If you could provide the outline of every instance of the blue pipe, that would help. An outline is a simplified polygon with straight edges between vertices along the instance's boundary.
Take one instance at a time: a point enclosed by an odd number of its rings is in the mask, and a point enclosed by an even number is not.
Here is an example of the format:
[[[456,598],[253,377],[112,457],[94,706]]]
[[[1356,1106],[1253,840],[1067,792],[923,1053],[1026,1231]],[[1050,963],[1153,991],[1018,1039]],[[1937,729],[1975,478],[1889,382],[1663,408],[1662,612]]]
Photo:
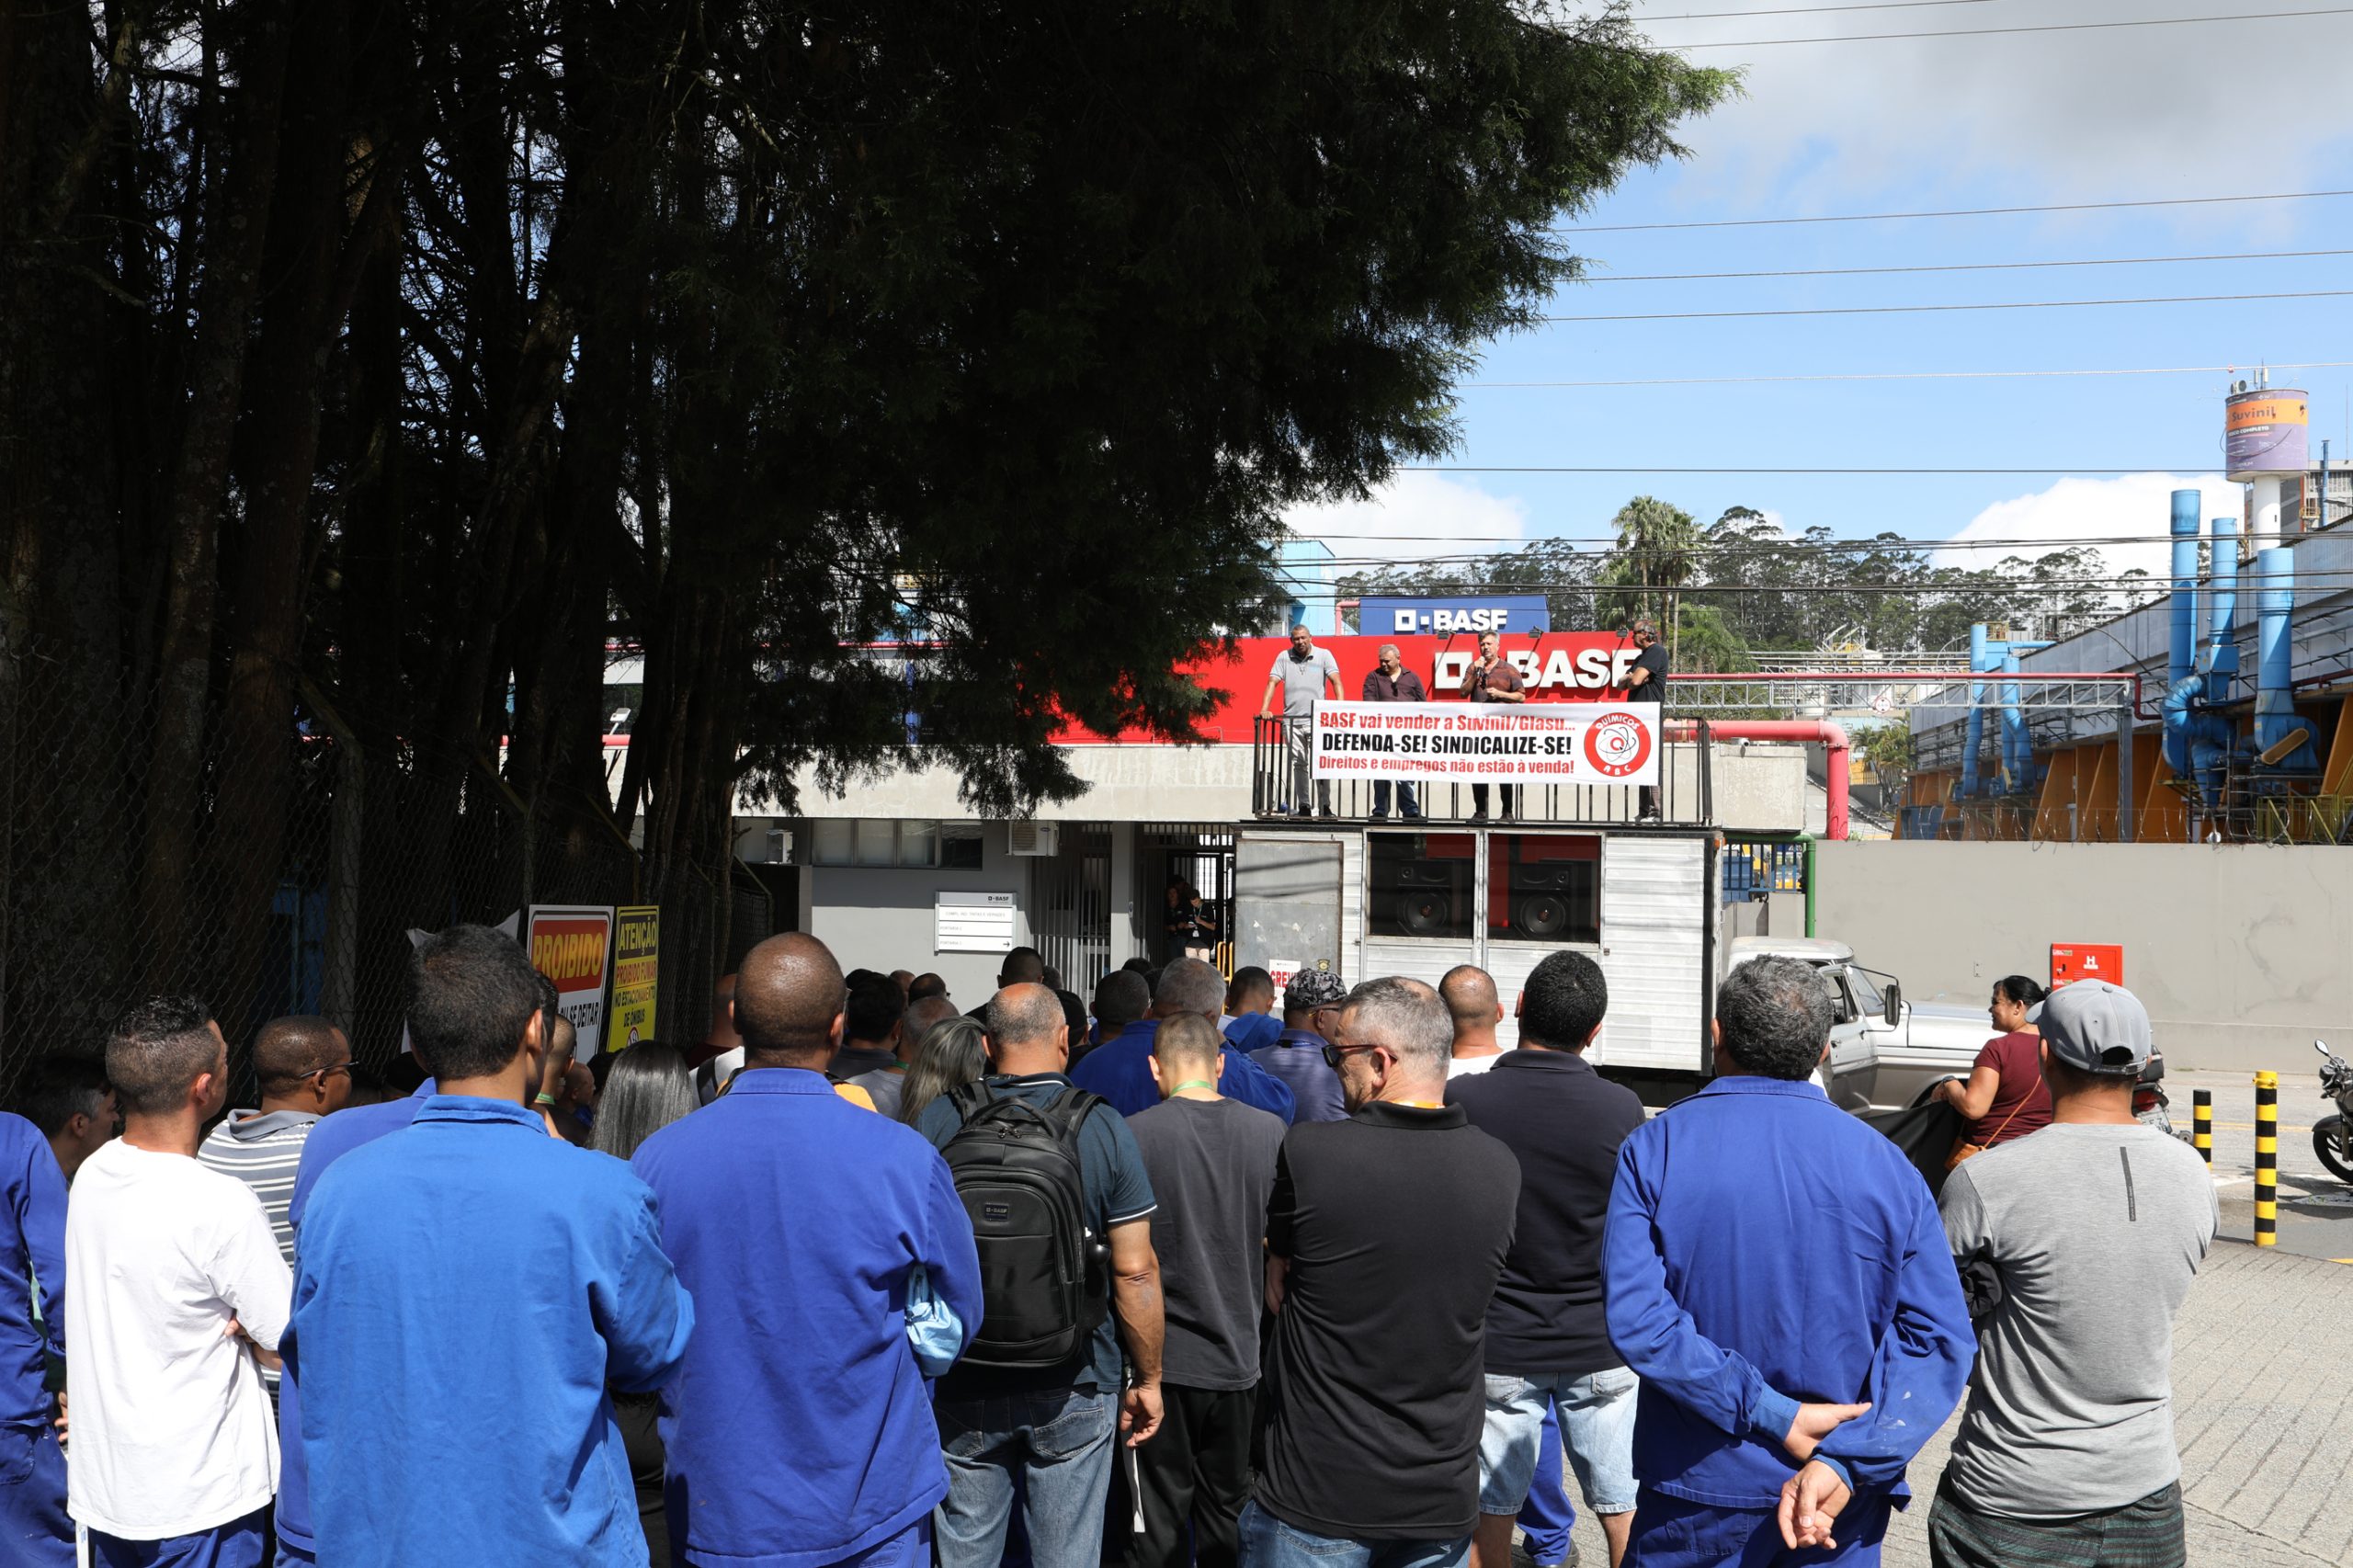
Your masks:
[[[2320,764],[2310,736],[2311,726],[2298,717],[2293,707],[2291,631],[2294,591],[2292,552],[2287,546],[2257,551],[2253,560],[2258,619],[2258,655],[2254,743],[2257,754],[2268,752],[2301,727],[2306,731],[2305,738],[2276,765],[2280,771],[2317,772]]]
[[[2240,665],[2234,619],[2238,570],[2237,519],[2220,516],[2211,520],[2212,561],[2209,596],[2210,623],[2206,640],[2197,660],[2199,670],[2206,676],[2205,703],[2218,707],[2231,702]]]
[[[2163,754],[2169,768],[2177,777],[2187,777],[2190,770],[2189,744],[2187,732],[2173,715],[2172,692],[2191,674],[2196,636],[2196,584],[2198,540],[2202,509],[2200,491],[2180,488],[2171,494],[2172,578],[2170,643],[2167,674],[2166,718],[2164,729]]]
[[[1980,756],[1984,734],[1984,687],[1983,683],[1972,683],[1971,700],[1965,725],[1965,739],[1960,793],[1965,799],[1978,794],[1980,778]],[[1979,623],[1972,627],[1970,643],[1970,664],[1972,672],[1980,671],[1986,665],[1987,640],[1985,625]]]

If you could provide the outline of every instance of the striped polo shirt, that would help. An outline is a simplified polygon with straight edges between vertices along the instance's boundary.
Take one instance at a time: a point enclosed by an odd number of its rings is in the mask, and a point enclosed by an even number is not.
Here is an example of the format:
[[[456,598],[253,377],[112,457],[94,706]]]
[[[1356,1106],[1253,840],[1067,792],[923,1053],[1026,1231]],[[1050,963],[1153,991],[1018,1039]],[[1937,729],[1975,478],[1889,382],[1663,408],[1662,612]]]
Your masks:
[[[287,1214],[304,1143],[320,1117],[307,1112],[236,1110],[214,1127],[201,1143],[197,1156],[203,1165],[247,1183],[258,1197],[289,1267],[294,1263],[294,1234]]]

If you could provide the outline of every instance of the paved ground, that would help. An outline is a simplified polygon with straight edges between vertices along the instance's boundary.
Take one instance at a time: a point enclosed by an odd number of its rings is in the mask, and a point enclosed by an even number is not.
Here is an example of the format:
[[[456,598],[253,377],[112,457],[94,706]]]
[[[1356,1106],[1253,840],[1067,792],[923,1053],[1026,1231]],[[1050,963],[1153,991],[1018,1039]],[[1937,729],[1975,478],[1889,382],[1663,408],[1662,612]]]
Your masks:
[[[2326,1173],[2313,1153],[2311,1131],[2313,1121],[2336,1109],[2319,1090],[2316,1073],[2282,1071],[2279,1105],[2279,1250],[2331,1260],[2353,1259],[2353,1189]],[[2212,1093],[2215,1128],[2213,1167],[2221,1199],[2222,1234],[2250,1240],[2253,1234],[2254,1089],[2250,1074],[2182,1073],[2166,1079],[2177,1126],[2189,1128],[2193,1089],[2204,1088]],[[2353,1045],[2353,1040],[2332,1042],[2341,1052]]]
[[[2183,1455],[2190,1564],[2195,1568],[2337,1568],[2353,1561],[2353,1360],[2343,1354],[2344,1327],[2353,1321],[2353,1269],[2281,1252],[2223,1242],[2209,1258],[2177,1323],[2175,1370],[2177,1435]],[[1920,1501],[1896,1518],[1884,1556],[1888,1568],[1927,1568],[1926,1516],[1952,1429],[1949,1424],[1913,1466],[1911,1481]],[[1601,1568],[1607,1561],[1598,1528],[1581,1510],[1574,1533],[1586,1568]]]

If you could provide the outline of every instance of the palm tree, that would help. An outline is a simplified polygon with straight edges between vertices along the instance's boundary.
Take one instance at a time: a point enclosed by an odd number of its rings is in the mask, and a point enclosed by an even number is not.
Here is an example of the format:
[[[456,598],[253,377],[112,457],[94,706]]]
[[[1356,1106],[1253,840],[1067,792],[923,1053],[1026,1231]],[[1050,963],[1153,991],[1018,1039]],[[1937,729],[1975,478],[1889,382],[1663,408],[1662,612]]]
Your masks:
[[[1615,579],[1642,588],[1652,597],[1651,614],[1662,624],[1669,642],[1669,664],[1674,665],[1680,588],[1698,573],[1702,537],[1691,516],[1667,503],[1645,495],[1633,498],[1612,518],[1618,542],[1612,574]]]

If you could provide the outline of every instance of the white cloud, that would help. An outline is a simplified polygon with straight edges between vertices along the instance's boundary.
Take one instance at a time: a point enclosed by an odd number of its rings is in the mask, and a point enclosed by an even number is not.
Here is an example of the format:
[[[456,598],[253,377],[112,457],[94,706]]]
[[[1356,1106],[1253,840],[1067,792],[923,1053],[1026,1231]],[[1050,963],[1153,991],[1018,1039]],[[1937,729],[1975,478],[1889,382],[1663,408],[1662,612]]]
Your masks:
[[[2169,570],[2170,493],[2181,487],[2202,491],[2205,517],[2241,516],[2242,487],[2215,476],[2183,477],[2164,473],[2144,473],[2109,479],[2063,479],[2040,492],[1992,504],[1952,536],[1954,540],[2046,541],[2041,550],[2078,541],[2097,542],[2110,571],[2120,573],[2138,567],[2161,579]],[[2042,551],[2025,543],[2012,548],[1937,551],[1938,564],[1975,568],[1991,566],[2008,552],[2031,557]]]
[[[1348,555],[1347,544],[1389,540],[1416,546],[1415,553],[1427,555],[1505,549],[1527,537],[1527,506],[1517,498],[1493,495],[1474,486],[1433,472],[1400,472],[1369,500],[1296,508],[1284,520],[1297,533],[1327,541],[1340,556]]]
[[[1694,63],[1745,67],[1745,96],[1688,128],[1694,194],[1778,202],[1779,177],[1802,173],[1806,192],[1829,199],[1845,190],[1921,190],[1987,178],[2044,200],[2266,192],[2306,188],[2333,164],[2329,142],[2353,134],[2353,97],[2315,89],[2309,62],[2353,53],[2353,16],[2007,35],[1695,50]],[[2152,14],[2144,0],[2086,0],[2059,9],[2041,0],[1995,0],[1925,9],[1667,21],[1692,9],[1681,0],[1644,0],[1635,13],[1660,45],[2143,20]],[[2251,228],[2293,222],[2283,205],[2173,209],[2182,226]]]

